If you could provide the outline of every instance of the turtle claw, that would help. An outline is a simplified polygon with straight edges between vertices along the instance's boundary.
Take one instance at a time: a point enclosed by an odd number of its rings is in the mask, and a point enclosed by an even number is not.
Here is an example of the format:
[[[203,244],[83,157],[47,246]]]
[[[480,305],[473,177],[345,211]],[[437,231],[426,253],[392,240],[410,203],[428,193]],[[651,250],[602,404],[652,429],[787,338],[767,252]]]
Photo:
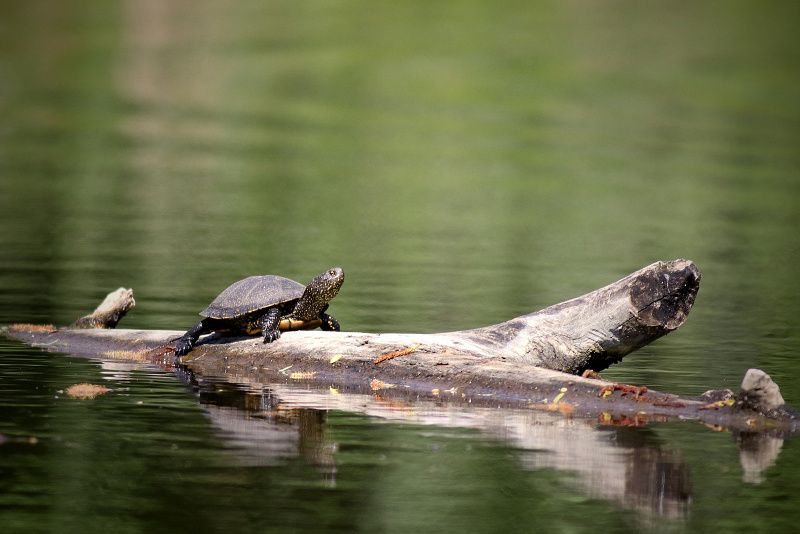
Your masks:
[[[267,330],[263,332],[263,343],[268,343],[272,342],[276,340],[280,337],[281,333],[277,328],[273,330]]]
[[[179,341],[176,345],[174,351],[175,356],[182,356],[186,354],[193,348],[193,344],[188,341]]]

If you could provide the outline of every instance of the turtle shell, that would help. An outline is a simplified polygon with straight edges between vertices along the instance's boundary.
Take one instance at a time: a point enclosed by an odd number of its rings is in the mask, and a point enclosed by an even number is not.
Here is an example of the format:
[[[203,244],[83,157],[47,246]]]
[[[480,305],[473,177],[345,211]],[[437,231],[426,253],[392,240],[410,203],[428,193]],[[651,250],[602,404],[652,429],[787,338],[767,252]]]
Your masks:
[[[200,312],[201,316],[218,319],[228,319],[241,316],[262,309],[299,299],[303,295],[305,288],[304,284],[279,276],[268,275],[264,276],[252,276],[234,283],[226,289],[204,310]]]

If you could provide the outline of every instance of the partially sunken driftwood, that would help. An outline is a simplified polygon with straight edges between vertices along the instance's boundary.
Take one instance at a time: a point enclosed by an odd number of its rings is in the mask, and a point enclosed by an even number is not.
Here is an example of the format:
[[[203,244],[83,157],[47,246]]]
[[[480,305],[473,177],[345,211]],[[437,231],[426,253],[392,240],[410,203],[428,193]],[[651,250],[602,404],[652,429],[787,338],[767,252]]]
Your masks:
[[[139,330],[52,330],[16,325],[7,329],[8,335],[55,350],[92,356],[179,365],[201,375],[229,377],[267,384],[281,380],[323,385],[335,384],[353,391],[377,391],[389,395],[437,395],[474,402],[498,402],[574,414],[601,415],[612,421],[643,421],[654,418],[677,417],[697,418],[712,425],[750,430],[781,427],[781,432],[793,433],[798,413],[784,404],[777,386],[763,371],[751,370],[739,396],[728,390],[710,391],[698,398],[681,397],[586,377],[622,359],[625,355],[678,328],[685,321],[699,288],[700,272],[690,260],[677,260],[669,262],[656,262],[612,284],[582,296],[500,324],[472,330],[431,334],[377,334],[344,332],[288,331],[278,340],[265,346],[259,337],[229,337],[218,334],[206,335],[188,355],[175,361],[170,345],[183,331]]]

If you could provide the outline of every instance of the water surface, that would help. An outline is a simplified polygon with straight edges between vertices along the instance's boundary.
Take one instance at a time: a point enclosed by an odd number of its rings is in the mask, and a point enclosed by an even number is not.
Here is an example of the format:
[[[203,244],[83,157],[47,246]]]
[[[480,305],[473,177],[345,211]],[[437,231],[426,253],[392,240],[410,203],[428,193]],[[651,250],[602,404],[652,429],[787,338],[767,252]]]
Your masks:
[[[683,394],[737,386],[748,367],[760,367],[777,380],[788,403],[800,407],[798,309],[800,244],[800,135],[798,9],[794,2],[550,2],[407,2],[380,6],[361,2],[63,2],[4,2],[0,16],[0,321],[65,324],[88,311],[119,285],[133,288],[137,302],[124,327],[183,329],[227,284],[253,274],[278,274],[305,282],[329,267],[342,266],[348,278],[330,310],[347,330],[433,332],[493,324],[596,289],[656,260],[684,257],[696,262],[704,276],[694,310],[681,330],[629,356],[603,377]],[[544,427],[573,431],[566,421],[530,421],[531,414],[503,414],[507,433],[486,424],[452,424],[450,419],[476,421],[482,413],[445,405],[446,415],[413,403],[398,410],[439,413],[432,420],[396,417],[358,407],[321,405],[307,395],[287,410],[269,405],[294,396],[219,382],[237,401],[214,404],[170,370],[122,368],[4,343],[0,355],[1,521],[11,531],[153,530],[453,530],[481,531],[578,530],[786,531],[798,519],[798,445],[790,439],[756,478],[745,476],[734,437],[691,423],[665,423],[625,429],[587,427],[585,437],[613,444],[585,462],[614,467],[621,456],[652,475],[668,473],[675,486],[659,494],[643,475],[569,467],[539,441],[522,439],[513,432]],[[113,388],[108,394],[84,402],[58,392],[84,380]]]

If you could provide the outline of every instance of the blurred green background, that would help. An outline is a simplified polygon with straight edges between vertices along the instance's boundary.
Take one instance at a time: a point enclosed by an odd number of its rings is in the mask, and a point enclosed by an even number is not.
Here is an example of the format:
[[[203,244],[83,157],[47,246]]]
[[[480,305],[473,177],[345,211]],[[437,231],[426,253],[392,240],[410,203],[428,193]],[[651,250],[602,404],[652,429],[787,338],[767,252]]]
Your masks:
[[[740,1],[457,1],[376,3],[359,1],[11,1],[0,6],[0,322],[67,323],[91,310],[106,293],[120,286],[132,287],[138,304],[121,327],[187,329],[210,300],[233,281],[254,274],[278,274],[305,282],[328,267],[342,266],[347,280],[330,308],[345,330],[429,332],[472,328],[503,321],[594,290],[654,261],[684,257],[696,262],[703,276],[695,308],[681,330],[627,357],[603,377],[684,394],[737,386],[747,368],[760,367],[774,377],[790,405],[800,406],[798,317],[800,312],[800,3]]]

